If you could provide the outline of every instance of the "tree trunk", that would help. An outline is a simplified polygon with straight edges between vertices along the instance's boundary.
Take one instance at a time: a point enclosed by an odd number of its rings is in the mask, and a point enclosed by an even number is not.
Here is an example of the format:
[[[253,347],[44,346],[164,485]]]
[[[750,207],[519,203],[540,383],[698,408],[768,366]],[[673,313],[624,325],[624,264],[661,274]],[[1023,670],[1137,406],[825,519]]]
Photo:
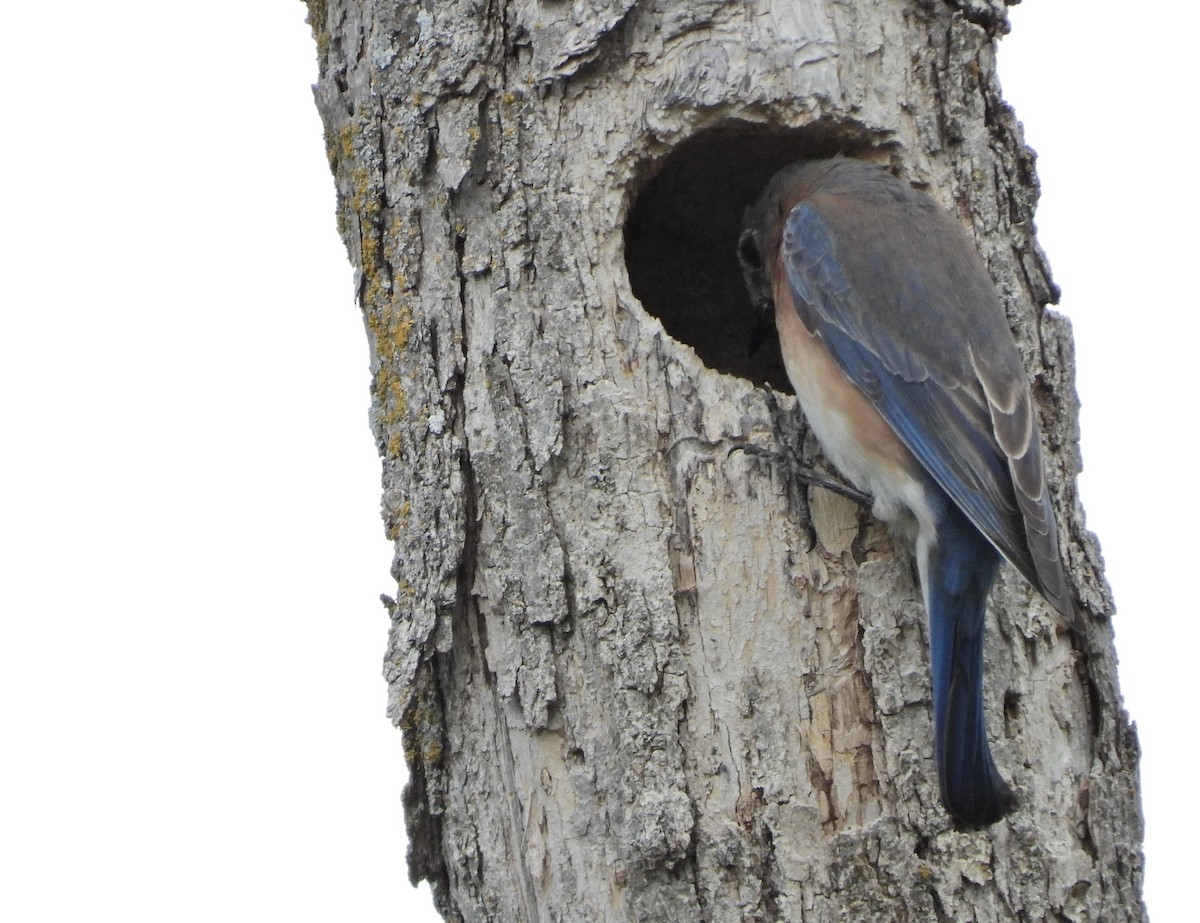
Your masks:
[[[1056,294],[1033,234],[1034,160],[996,84],[995,37],[1006,28],[1001,0],[490,0],[308,0],[322,74],[316,91],[339,195],[338,224],[355,267],[371,351],[373,429],[383,461],[383,508],[398,584],[386,668],[391,716],[405,736],[410,877],[430,880],[440,912],[452,921],[930,920],[1142,920],[1137,741],[1120,701],[1101,558],[1077,500],[1077,405],[1069,324],[1043,308]],[[840,152],[890,165],[969,223],[1000,290],[1034,385],[1065,553],[1083,616],[1072,630],[1008,567],[993,593],[987,627],[988,713],[996,761],[1022,800],[1017,813],[983,832],[956,832],[940,805],[933,759],[926,623],[906,552],[858,506],[797,476],[815,458],[777,358],[749,352],[753,321],[734,254],[743,210],[782,164]]]

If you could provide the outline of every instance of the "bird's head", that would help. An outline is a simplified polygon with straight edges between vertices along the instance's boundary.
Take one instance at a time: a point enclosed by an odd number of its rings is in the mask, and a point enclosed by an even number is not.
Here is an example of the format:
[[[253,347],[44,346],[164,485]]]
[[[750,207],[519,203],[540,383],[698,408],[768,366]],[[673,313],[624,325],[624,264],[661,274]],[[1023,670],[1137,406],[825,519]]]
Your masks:
[[[752,304],[758,312],[768,313],[774,310],[771,276],[767,263],[766,253],[759,229],[751,224],[752,212],[748,209],[747,220],[739,239],[737,251],[745,282]]]

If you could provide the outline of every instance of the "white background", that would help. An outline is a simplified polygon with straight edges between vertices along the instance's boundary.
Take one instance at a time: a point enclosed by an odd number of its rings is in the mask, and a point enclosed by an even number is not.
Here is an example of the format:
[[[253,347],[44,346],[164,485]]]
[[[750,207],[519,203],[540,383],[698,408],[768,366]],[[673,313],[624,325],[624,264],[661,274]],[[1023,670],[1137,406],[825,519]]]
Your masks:
[[[367,426],[367,352],[345,255],[335,232],[333,187],[309,87],[316,77],[315,53],[301,2],[59,2],[6,10],[0,186],[0,389],[4,439],[0,515],[0,918],[13,921],[433,920],[428,896],[405,880],[400,736],[385,719],[381,665],[387,622],[378,594],[392,589],[378,509],[378,464]],[[1190,837],[1199,819],[1192,791],[1197,625],[1191,548],[1194,405],[1185,374],[1196,365],[1195,226],[1195,7],[1179,3],[1144,12],[1109,0],[1030,0],[1012,12],[1016,31],[1002,42],[1001,78],[1039,156],[1044,198],[1037,223],[1077,332],[1089,525],[1099,533],[1120,609],[1117,626],[1124,692],[1143,739],[1148,907],[1160,920],[1182,918],[1195,899]]]

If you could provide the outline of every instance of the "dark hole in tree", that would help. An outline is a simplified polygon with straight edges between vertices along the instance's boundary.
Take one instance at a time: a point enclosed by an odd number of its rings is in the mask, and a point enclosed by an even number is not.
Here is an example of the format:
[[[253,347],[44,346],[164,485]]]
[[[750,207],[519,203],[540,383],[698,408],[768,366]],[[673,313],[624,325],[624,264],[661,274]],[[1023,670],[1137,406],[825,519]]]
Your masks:
[[[871,147],[872,138],[855,125],[820,123],[793,130],[734,121],[709,129],[684,142],[661,161],[632,204],[625,230],[625,254],[632,290],[647,311],[659,317],[669,335],[693,347],[702,361],[712,369],[791,392],[772,327],[754,350],[750,350],[758,321],[745,290],[736,251],[745,210],[777,170],[796,160],[821,158],[843,153],[852,156]]]

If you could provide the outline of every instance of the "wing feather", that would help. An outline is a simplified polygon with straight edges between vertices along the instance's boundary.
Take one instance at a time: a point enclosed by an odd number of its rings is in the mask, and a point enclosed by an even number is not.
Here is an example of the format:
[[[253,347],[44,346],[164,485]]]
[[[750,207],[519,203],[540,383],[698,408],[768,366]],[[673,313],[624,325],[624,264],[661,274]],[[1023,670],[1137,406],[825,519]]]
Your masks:
[[[920,463],[989,541],[1064,613],[1070,605],[1043,471],[1039,437],[1022,365],[989,277],[964,230],[926,197],[905,188],[872,202],[833,191],[815,193],[790,209],[778,251],[798,314],[808,330],[820,337],[851,380],[865,394]]]

